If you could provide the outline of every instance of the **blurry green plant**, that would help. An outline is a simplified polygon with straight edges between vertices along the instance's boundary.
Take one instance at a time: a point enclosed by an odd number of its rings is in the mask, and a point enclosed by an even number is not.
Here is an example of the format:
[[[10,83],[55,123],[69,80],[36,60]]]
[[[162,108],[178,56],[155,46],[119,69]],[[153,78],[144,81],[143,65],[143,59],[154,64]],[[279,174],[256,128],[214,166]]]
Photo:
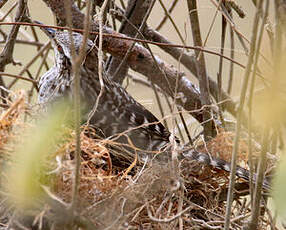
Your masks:
[[[49,181],[51,181],[51,176],[47,174],[51,167],[52,158],[50,154],[55,153],[57,147],[62,141],[67,129],[65,128],[71,116],[70,109],[68,109],[66,104],[62,103],[53,108],[53,113],[49,114],[43,119],[36,122],[35,127],[28,131],[23,142],[17,146],[16,151],[13,157],[13,161],[11,165],[7,166],[7,170],[6,174],[7,178],[7,189],[11,198],[12,203],[19,207],[26,208],[35,204],[35,201],[39,201],[44,199],[45,195],[41,186],[42,185],[49,185]]]
[[[279,216],[284,217],[286,217],[286,185],[285,181],[286,175],[286,158],[285,153],[283,157],[281,157],[279,165],[276,170],[276,175],[273,182],[273,196],[276,208],[279,215]]]
[[[286,121],[286,96],[285,91],[286,85],[286,81],[285,77],[286,73],[286,65],[284,64],[286,60],[286,55],[283,54],[281,58],[281,65],[278,74],[273,76],[274,81],[276,80],[274,89],[271,93],[269,97],[269,103],[265,110],[268,110],[268,114],[271,114],[272,127],[276,128],[277,127],[282,130],[281,134],[281,138],[285,138],[285,133],[283,129],[285,129]],[[275,176],[273,180],[273,196],[277,211],[280,217],[285,218],[286,216],[286,157],[285,146],[279,154],[279,158],[280,156],[278,167],[274,170],[276,171]]]

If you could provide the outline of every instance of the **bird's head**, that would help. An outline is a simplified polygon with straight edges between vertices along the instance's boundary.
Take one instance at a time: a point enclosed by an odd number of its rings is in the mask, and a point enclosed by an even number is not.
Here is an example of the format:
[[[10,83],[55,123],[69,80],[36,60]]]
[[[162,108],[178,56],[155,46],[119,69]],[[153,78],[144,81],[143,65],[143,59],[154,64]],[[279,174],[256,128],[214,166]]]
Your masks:
[[[65,57],[71,60],[72,56],[72,41],[74,44],[75,54],[77,55],[79,52],[83,43],[83,37],[80,33],[72,32],[71,37],[68,31],[61,31],[46,27],[40,27],[43,32],[51,39],[53,47],[55,51],[55,54],[56,58],[59,57]],[[87,41],[86,52],[87,52],[93,47],[93,43],[92,41],[88,39]]]

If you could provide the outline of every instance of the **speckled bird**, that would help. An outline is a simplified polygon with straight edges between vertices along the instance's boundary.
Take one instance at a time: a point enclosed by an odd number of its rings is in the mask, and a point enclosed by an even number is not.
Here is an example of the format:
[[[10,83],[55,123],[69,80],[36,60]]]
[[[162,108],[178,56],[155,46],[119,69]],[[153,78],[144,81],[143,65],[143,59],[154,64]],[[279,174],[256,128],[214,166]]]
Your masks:
[[[113,139],[126,146],[132,142],[133,147],[126,147],[129,152],[134,152],[134,145],[140,159],[155,159],[166,162],[171,157],[171,134],[156,117],[139,103],[120,85],[110,80],[106,73],[102,73],[103,79],[103,87],[101,88],[98,72],[97,49],[94,43],[88,38],[86,48],[86,56],[80,67],[80,92],[82,111],[84,111],[82,116],[85,121],[89,120],[89,124],[96,127],[102,138]],[[73,86],[74,80],[72,76],[71,42],[69,33],[65,31],[57,31],[43,26],[42,29],[52,41],[55,57],[55,63],[53,67],[41,77],[39,84],[39,93],[38,102],[42,105],[46,107],[63,98],[70,100],[73,94]],[[180,151],[179,158],[186,158],[194,160],[201,163],[206,164],[225,171],[230,171],[230,164],[225,161],[183,146],[181,146]],[[77,55],[83,43],[83,36],[79,33],[72,32],[75,52]],[[238,166],[235,174],[239,177],[249,180],[249,171]],[[90,116],[94,106],[101,91],[101,94],[96,111]],[[265,189],[270,187],[266,180],[264,184]],[[153,151],[161,153],[155,155]]]

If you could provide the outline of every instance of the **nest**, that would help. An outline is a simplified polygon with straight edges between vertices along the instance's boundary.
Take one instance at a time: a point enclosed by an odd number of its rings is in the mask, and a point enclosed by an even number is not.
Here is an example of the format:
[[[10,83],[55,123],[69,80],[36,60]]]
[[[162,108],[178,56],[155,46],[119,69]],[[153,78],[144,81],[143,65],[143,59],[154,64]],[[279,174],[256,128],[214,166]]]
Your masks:
[[[80,176],[78,188],[79,193],[74,215],[71,216],[69,205],[72,201],[74,171],[75,133],[67,127],[65,137],[56,147],[56,151],[52,152],[48,157],[46,170],[49,177],[41,186],[45,196],[40,198],[28,208],[14,207],[10,202],[5,202],[9,195],[2,185],[1,194],[1,224],[4,228],[27,229],[62,229],[77,225],[81,229],[218,229],[222,229],[225,222],[226,201],[228,184],[228,173],[190,161],[183,160],[179,162],[175,161],[168,164],[144,164],[138,167],[136,156],[131,163],[127,161],[115,166],[111,163],[115,161],[116,155],[112,155],[110,149],[110,143],[94,138],[89,134],[95,130],[89,130],[88,135],[84,126],[81,133],[81,159]],[[14,153],[13,143],[20,142],[24,130],[33,126],[22,118],[29,112],[23,93],[19,93],[17,97],[10,103],[8,108],[3,109],[0,121],[0,148],[2,164],[7,164]],[[236,186],[231,218],[231,229],[243,229],[247,224],[250,218],[251,210],[250,200],[248,194],[248,184],[239,180]],[[233,133],[222,132],[206,145],[209,153],[221,152],[220,157],[228,160],[231,154]],[[271,213],[266,206],[261,212],[259,229],[266,229],[270,226],[272,219]],[[240,146],[240,151],[245,152],[246,143],[242,140]],[[247,158],[242,157],[238,161],[246,163]],[[0,177],[8,177],[3,172]]]

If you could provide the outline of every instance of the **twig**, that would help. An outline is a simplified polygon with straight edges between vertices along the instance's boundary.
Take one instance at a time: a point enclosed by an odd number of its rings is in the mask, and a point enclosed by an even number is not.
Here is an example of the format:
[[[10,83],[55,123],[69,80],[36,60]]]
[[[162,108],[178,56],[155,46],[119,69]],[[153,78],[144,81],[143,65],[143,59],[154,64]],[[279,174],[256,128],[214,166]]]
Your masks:
[[[18,4],[20,2],[16,2],[10,7],[9,11],[8,9],[7,11],[2,17],[0,20],[1,22],[5,20],[8,16],[15,8]]]
[[[178,211],[176,212],[181,213],[183,209],[183,204],[184,190],[184,186],[181,186],[180,189],[179,193],[180,197],[179,195],[178,206]],[[181,216],[179,218],[179,230],[183,230],[184,229],[183,226],[183,220]]]
[[[199,86],[201,95],[200,98],[202,106],[206,105],[207,106],[211,104],[210,100],[209,85],[206,69],[204,54],[201,52],[195,51],[197,60],[196,66],[199,82]],[[198,16],[196,0],[188,0],[187,2],[188,6],[189,14],[191,25],[192,32],[194,43],[195,46],[202,47],[203,43],[202,42],[200,28],[199,20]],[[207,122],[204,121],[209,121],[211,118],[211,109],[207,109],[203,111],[203,119],[204,125],[203,123],[204,131],[204,135],[207,140],[211,137],[215,136],[215,135],[212,122]]]
[[[115,77],[116,82],[122,83],[123,80],[125,76],[121,76],[119,82],[116,78],[116,76],[121,68],[121,66],[126,65],[126,63],[125,63],[129,56],[132,50],[136,44],[135,40],[133,43],[128,49],[122,60],[116,70],[112,77],[112,79]],[[141,30],[142,31],[148,18],[155,3],[155,1],[154,0],[150,2],[150,3],[146,9],[147,10],[146,13],[143,18],[141,24],[136,33],[134,37],[136,39],[139,35],[140,34],[142,36]],[[140,6],[140,3],[139,3],[135,5]],[[128,18],[126,18],[126,21],[128,21]],[[131,23],[130,21],[129,24]],[[136,26],[135,28],[137,29]]]
[[[248,146],[249,152],[248,157],[250,172],[250,179],[249,184],[250,188],[251,200],[253,202],[254,195],[253,178],[254,169],[252,156],[253,158],[252,149],[252,115],[253,107],[252,109],[254,91],[256,79],[256,75],[252,73],[250,86],[248,103],[249,107],[249,112],[248,117],[249,115],[248,130]],[[255,72],[258,66],[259,54],[258,50],[259,51],[260,49],[264,30],[264,28],[268,15],[269,7],[269,0],[266,0],[266,5],[265,12],[262,19],[262,25],[261,25],[258,37],[257,48],[256,46],[257,53],[256,51],[255,55],[253,68]]]
[[[219,64],[219,70],[217,76],[217,81],[218,89],[217,100],[219,109],[218,113],[223,127],[225,127],[225,124],[223,116],[223,111],[224,109],[223,104],[219,103],[222,99],[222,81],[223,63],[223,59],[220,55]],[[221,48],[220,52],[222,56],[224,53],[225,42],[226,34],[226,30],[227,24],[225,19],[222,15],[221,29],[222,27],[221,40]],[[223,5],[223,3],[221,1],[219,5]]]
[[[151,0],[148,4],[143,0],[128,0],[128,5],[124,15],[122,14],[123,20],[119,29],[119,33],[125,34],[131,37],[137,38],[139,33],[145,25],[151,11],[150,7],[152,3]],[[126,62],[127,55],[129,55],[130,51],[125,54],[123,60],[122,58],[110,57],[106,65],[108,70],[108,73],[116,83],[117,81],[120,85],[125,78],[129,68]]]
[[[0,3],[0,9],[5,5],[8,0],[1,0]]]
[[[249,225],[249,229],[252,230],[256,230],[258,226],[258,222],[260,213],[260,208],[261,198],[262,194],[261,193],[264,174],[266,166],[266,153],[268,150],[268,145],[269,137],[270,127],[265,127],[264,130],[263,134],[263,138],[261,154],[259,161],[258,172],[256,184],[254,194],[252,212],[251,219]]]
[[[46,61],[46,58],[42,55],[41,54],[42,59],[42,63],[39,67],[39,71],[42,67],[42,65],[43,63],[48,71],[49,67]],[[31,30],[34,37],[35,42],[39,42],[39,39],[37,34],[35,30],[35,27],[31,27]],[[40,48],[39,46],[35,47],[37,48],[37,52]],[[33,22],[30,20],[29,18],[29,22]]]
[[[68,204],[61,199],[57,196],[51,192],[50,188],[44,185],[41,185],[41,187],[46,194],[47,194],[49,198],[57,202],[58,203],[59,203],[65,207],[68,207]]]
[[[234,0],[226,0],[225,3],[227,7],[231,8],[238,14],[240,18],[244,18],[245,17],[245,13],[242,8],[238,5],[237,4]]]
[[[20,76],[24,74],[24,73],[28,71],[29,67],[37,60],[46,49],[50,47],[50,42],[47,42],[38,52],[22,69],[18,74]],[[7,87],[9,90],[18,80],[18,79],[14,79]]]
[[[28,78],[17,75],[4,72],[0,72],[0,76],[5,76],[19,79],[31,82],[32,84],[33,82],[33,84],[37,89],[37,83],[39,82],[33,79]]]
[[[121,211],[120,213],[110,226],[109,226],[105,228],[106,230],[111,229],[113,229],[111,228],[115,226],[114,225],[121,219],[124,214],[124,209],[126,201],[126,200],[125,198],[121,198],[123,199],[122,205],[120,211]]]
[[[100,92],[92,109],[88,116],[89,117],[87,122],[88,124],[91,118],[92,118],[98,107],[100,98],[102,97],[103,93],[104,84],[103,79],[102,70],[103,72],[103,57],[102,50],[103,34],[102,36],[103,28],[103,12],[104,12],[108,2],[108,0],[104,0],[104,1],[100,10],[100,12],[98,16],[99,24],[99,36],[98,55],[98,74],[100,85]]]
[[[165,15],[159,24],[155,29],[157,31],[159,31],[165,23],[170,16],[170,15],[177,4],[178,2],[178,0],[173,0],[172,4],[168,10],[168,12],[167,10],[168,14],[165,13]]]
[[[41,47],[45,44],[38,42],[28,41],[17,39],[16,38],[16,43],[19,44],[27,44],[33,46]],[[0,41],[0,44],[5,43],[6,43],[7,39],[7,38],[4,40]]]
[[[183,45],[185,45],[185,40],[181,34],[179,29],[173,19],[170,15],[165,6],[166,5],[164,5],[162,0],[159,0],[159,2],[164,11],[166,16],[167,16],[175,30],[179,37]]]
[[[80,83],[79,68],[80,68],[82,52],[85,52],[85,47],[81,47],[81,52],[80,50],[79,58],[76,57],[75,48],[74,42],[71,30],[68,30],[69,34],[71,54],[72,58],[72,76],[74,80],[73,89],[73,103],[74,109],[73,116],[74,120],[75,140],[75,158],[74,156],[75,165],[73,173],[72,196],[70,205],[69,209],[74,223],[75,221],[75,213],[78,201],[78,190],[80,179],[80,166],[81,158],[80,125]],[[72,26],[71,4],[72,4],[69,0],[65,0],[64,2],[66,18],[67,18],[67,26],[71,28]]]
[[[190,222],[191,221],[193,222],[200,223],[202,228],[203,226],[204,228],[205,229],[221,229],[221,226],[213,226],[209,224],[211,223],[204,221],[205,220],[191,218]],[[213,224],[223,224],[218,222],[213,223],[213,221],[210,222]]]
[[[35,76],[35,79],[39,79],[39,78],[43,65],[45,65],[45,62],[47,65],[47,60],[46,60],[48,56],[49,52],[49,51],[48,49],[44,55],[42,55],[42,59],[38,69]]]
[[[230,96],[231,94],[233,82],[234,68],[234,63],[232,62],[230,62],[229,78],[228,83],[227,92]],[[234,53],[235,55],[234,49],[235,51],[234,33],[231,27],[229,27],[230,39],[230,55],[231,59],[234,59]],[[230,12],[230,17],[232,17],[232,12]]]
[[[168,218],[160,219],[153,216],[150,210],[149,206],[149,202],[146,202],[146,207],[148,215],[148,216],[152,221],[162,223],[167,223],[171,222],[176,219],[180,217],[186,212],[192,208],[192,206],[190,206],[173,216],[174,217]]]
[[[233,199],[233,191],[235,182],[236,164],[240,136],[242,119],[243,109],[245,102],[247,87],[251,70],[251,65],[252,67],[256,45],[256,41],[258,26],[259,16],[262,3],[263,0],[260,0],[259,5],[256,12],[253,25],[252,36],[249,56],[244,78],[241,92],[240,96],[240,100],[237,117],[236,130],[234,144],[232,154],[231,166],[230,181],[227,200],[226,214],[225,225],[224,230],[229,230],[230,224],[231,210]]]
[[[13,59],[13,53],[17,35],[20,27],[20,25],[14,25],[11,30],[4,48],[3,49],[0,55],[0,71],[4,73],[5,67],[6,65],[11,63],[16,64],[16,63]],[[17,12],[15,18],[15,22],[17,22],[21,21],[25,13],[26,9],[26,0],[19,0],[18,3],[19,4]],[[6,103],[6,97],[8,96],[6,92],[2,90],[0,90],[1,98],[2,96],[3,103]],[[1,76],[0,79],[0,86],[6,87],[2,78]]]

